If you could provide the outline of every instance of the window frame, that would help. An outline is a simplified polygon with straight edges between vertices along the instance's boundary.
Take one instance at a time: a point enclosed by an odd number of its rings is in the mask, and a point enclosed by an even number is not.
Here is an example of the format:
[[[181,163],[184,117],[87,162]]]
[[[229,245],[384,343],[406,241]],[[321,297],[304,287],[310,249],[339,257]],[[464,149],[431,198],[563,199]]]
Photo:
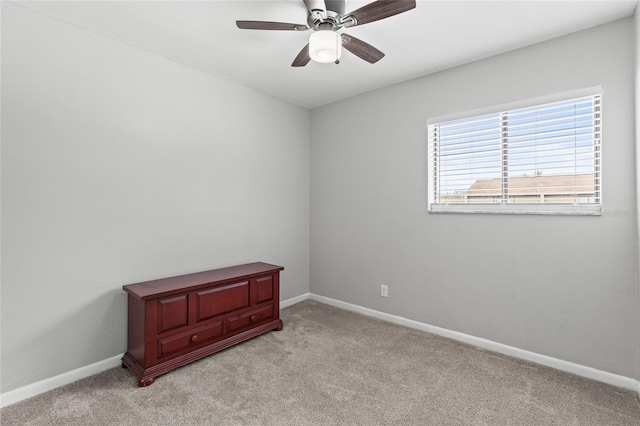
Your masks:
[[[586,88],[540,97],[459,113],[429,118],[427,122],[427,147],[428,153],[427,200],[429,213],[466,213],[489,214],[530,214],[565,215],[581,215],[600,216],[602,212],[602,168],[603,148],[602,144],[603,134],[603,91],[600,85]],[[585,204],[573,204],[501,203],[491,204],[485,203],[469,204],[457,203],[435,203],[435,191],[434,178],[437,172],[437,168],[431,135],[430,126],[439,123],[491,114],[498,114],[508,111],[531,107],[596,95],[600,97],[599,102],[600,112],[598,137],[596,142],[598,150],[598,164],[594,167],[595,181],[599,183],[598,194],[599,203]]]

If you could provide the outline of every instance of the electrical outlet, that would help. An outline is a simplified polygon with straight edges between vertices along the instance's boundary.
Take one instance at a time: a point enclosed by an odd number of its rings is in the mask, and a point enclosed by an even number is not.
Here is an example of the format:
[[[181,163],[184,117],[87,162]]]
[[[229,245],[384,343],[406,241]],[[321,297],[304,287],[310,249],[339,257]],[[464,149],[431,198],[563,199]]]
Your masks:
[[[381,285],[381,294],[380,292],[381,297],[388,297],[388,286],[386,285]]]

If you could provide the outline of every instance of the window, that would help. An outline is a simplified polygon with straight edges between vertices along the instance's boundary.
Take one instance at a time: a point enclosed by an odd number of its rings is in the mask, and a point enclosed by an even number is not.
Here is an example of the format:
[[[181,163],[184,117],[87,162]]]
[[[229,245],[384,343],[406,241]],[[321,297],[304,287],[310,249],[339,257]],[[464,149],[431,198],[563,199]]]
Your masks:
[[[601,196],[601,113],[600,94],[585,96],[548,103],[453,119],[428,121],[429,157],[429,212],[585,214],[600,214]]]

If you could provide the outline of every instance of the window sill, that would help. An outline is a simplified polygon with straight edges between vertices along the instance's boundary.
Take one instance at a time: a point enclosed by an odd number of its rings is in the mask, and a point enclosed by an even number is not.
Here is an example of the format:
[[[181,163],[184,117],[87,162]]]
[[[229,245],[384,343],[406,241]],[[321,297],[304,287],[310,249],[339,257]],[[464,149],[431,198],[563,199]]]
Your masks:
[[[590,216],[602,216],[600,205],[518,205],[449,205],[433,205],[429,206],[429,213],[464,213],[487,214],[514,214],[537,215],[567,215]]]

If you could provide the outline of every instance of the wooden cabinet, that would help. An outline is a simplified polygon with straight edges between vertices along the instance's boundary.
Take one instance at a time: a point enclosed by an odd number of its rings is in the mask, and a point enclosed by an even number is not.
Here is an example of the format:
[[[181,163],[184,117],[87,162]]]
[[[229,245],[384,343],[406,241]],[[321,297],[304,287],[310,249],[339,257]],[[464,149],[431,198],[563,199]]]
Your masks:
[[[138,378],[138,386],[147,386],[153,383],[156,377],[169,371],[268,331],[282,329],[283,323],[279,316],[279,274],[284,267],[258,262],[248,264],[122,286],[128,294],[128,348],[122,360],[122,366],[130,369]]]

